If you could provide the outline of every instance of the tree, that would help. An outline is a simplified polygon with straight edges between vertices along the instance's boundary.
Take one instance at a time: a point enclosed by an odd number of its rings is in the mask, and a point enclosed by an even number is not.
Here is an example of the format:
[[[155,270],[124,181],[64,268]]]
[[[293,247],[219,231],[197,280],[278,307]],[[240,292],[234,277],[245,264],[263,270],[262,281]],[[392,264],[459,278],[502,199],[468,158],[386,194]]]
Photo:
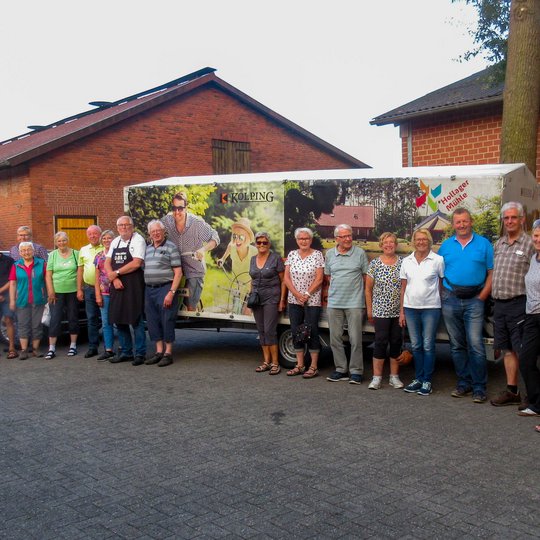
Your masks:
[[[461,1],[473,6],[476,10],[478,14],[477,28],[469,30],[470,35],[473,37],[475,48],[465,53],[462,58],[466,61],[477,56],[479,54],[483,54],[487,61],[492,64],[497,64],[499,68],[498,74],[501,80],[504,78],[504,72],[507,50],[508,26],[511,0],[450,0],[454,3]]]
[[[451,0],[452,2],[463,1],[475,7],[478,13],[478,27],[471,32],[477,48],[464,54],[465,61],[482,52],[489,62],[498,62],[493,71],[495,77],[505,82],[500,153],[500,162],[505,163],[524,162],[534,174],[536,167],[538,120],[540,111],[540,0]]]
[[[540,0],[512,0],[511,7],[507,62],[503,100],[503,111],[500,161],[504,163],[524,162],[534,174],[536,167],[538,122],[540,111]]]

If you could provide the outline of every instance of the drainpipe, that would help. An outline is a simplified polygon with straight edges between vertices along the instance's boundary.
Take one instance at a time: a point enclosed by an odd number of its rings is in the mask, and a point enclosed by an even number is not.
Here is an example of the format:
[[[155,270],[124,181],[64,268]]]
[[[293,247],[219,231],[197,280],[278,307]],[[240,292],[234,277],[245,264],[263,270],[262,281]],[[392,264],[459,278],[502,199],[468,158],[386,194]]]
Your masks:
[[[407,167],[413,167],[413,158],[412,135],[412,130],[409,123],[399,124],[400,132],[400,136],[402,139],[405,138],[407,139]]]

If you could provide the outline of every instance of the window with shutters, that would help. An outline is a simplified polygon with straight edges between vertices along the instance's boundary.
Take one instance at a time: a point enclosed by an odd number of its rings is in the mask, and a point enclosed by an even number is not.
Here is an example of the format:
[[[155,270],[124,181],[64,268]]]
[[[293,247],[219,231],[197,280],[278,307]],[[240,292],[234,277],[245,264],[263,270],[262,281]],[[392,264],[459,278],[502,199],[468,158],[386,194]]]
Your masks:
[[[245,142],[231,141],[212,139],[212,162],[214,174],[246,173],[251,172],[250,157],[250,143]]]

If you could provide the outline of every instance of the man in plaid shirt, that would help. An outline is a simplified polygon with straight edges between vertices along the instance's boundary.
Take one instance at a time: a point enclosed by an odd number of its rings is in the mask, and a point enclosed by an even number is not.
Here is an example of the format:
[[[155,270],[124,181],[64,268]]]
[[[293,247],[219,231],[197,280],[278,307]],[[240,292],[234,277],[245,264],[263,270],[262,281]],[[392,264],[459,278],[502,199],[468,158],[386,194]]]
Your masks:
[[[498,396],[489,402],[494,406],[520,405],[522,401],[518,388],[519,362],[517,354],[521,345],[521,327],[525,318],[526,295],[524,278],[535,250],[531,239],[524,231],[525,216],[523,206],[517,202],[508,202],[501,208],[501,215],[504,231],[503,235],[494,245],[494,266],[492,288],[492,296],[494,300],[494,346],[501,351],[504,356],[504,363],[507,381],[507,388]]]
[[[220,241],[218,234],[212,227],[201,218],[187,212],[188,198],[186,192],[178,192],[173,198],[171,206],[171,212],[161,219],[167,232],[168,239],[174,243],[180,252],[183,272],[185,277],[185,286],[189,292],[189,296],[185,300],[188,311],[195,311],[201,296],[204,283],[204,278],[206,270],[204,260],[207,252],[219,245]]]

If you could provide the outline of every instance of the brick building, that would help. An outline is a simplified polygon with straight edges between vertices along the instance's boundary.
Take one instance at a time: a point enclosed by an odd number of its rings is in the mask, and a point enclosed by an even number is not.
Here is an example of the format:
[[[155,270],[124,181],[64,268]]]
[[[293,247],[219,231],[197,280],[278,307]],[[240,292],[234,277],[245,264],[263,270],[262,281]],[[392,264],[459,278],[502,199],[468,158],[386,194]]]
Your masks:
[[[169,176],[324,169],[363,168],[367,165],[319,138],[256,101],[216,76],[213,69],[205,68],[181,78],[115,102],[91,102],[92,109],[46,126],[29,126],[30,132],[0,143],[0,218],[4,226],[0,229],[0,248],[5,249],[14,244],[16,228],[24,223],[32,227],[35,240],[49,248],[53,247],[53,234],[59,230],[67,230],[75,247],[86,243],[85,230],[89,224],[96,223],[105,228],[113,228],[116,219],[123,211],[123,186]]]
[[[402,166],[469,165],[499,163],[504,82],[497,82],[492,76],[492,67],[482,71],[426,95],[374,118],[370,123],[374,125],[384,125],[392,123],[399,127],[402,144]],[[537,135],[537,158],[536,177],[540,181],[540,126]]]

